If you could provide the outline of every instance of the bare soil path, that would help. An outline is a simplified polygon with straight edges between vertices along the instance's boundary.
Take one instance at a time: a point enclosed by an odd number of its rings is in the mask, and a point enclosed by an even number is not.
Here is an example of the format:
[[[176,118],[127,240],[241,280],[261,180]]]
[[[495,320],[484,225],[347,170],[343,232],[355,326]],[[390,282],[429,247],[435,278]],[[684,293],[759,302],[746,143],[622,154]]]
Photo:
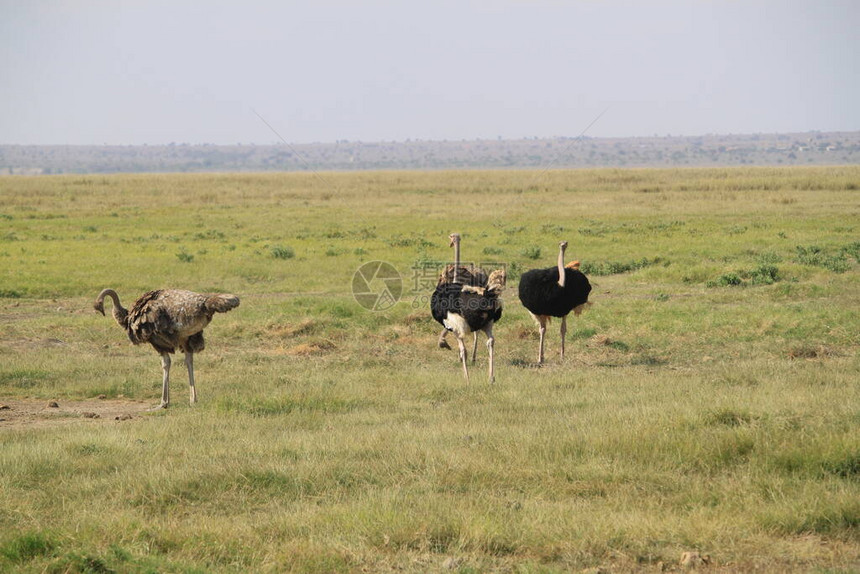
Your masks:
[[[0,396],[0,432],[12,429],[47,428],[74,423],[81,424],[116,424],[142,416],[153,406],[149,402],[118,399],[94,399],[79,401],[72,401],[36,399],[5,399]]]

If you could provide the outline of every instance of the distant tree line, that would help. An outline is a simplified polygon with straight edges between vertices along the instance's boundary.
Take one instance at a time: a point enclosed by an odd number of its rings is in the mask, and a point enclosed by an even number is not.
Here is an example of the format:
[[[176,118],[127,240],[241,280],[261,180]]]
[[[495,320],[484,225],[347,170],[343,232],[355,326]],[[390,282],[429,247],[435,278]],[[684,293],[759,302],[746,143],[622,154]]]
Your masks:
[[[122,173],[127,172],[217,172],[394,170],[453,169],[638,167],[860,164],[860,132],[812,132],[792,134],[711,135],[691,137],[663,136],[628,138],[540,138],[509,140],[487,140],[376,142],[371,143],[343,141],[332,143],[277,145],[194,145],[186,144],[119,146],[36,146],[0,145],[0,174]]]

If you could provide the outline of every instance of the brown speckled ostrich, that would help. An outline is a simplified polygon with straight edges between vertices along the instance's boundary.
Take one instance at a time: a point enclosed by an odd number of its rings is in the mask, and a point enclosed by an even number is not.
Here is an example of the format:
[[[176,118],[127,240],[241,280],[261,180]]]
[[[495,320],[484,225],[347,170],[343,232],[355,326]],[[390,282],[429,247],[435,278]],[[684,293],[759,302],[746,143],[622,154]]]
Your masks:
[[[193,353],[202,351],[204,347],[203,329],[208,325],[216,312],[226,312],[240,305],[238,297],[230,294],[201,294],[184,290],[164,289],[147,292],[135,301],[130,310],[123,308],[116,292],[112,289],[105,289],[98,295],[93,308],[104,315],[104,299],[109,296],[113,301],[113,316],[117,323],[126,330],[128,336],[133,344],[150,343],[162,357],[163,383],[161,403],[155,409],[166,408],[169,404],[169,385],[170,355],[178,349],[184,352],[190,387],[190,400],[192,404],[197,402],[193,371]]]

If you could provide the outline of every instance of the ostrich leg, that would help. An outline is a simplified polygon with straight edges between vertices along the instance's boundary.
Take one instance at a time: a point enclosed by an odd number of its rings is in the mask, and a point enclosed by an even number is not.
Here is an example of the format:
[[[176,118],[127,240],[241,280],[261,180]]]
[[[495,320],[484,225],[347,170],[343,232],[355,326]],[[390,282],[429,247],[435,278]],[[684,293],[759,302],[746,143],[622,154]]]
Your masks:
[[[448,330],[443,328],[441,332],[438,340],[438,344],[439,348],[446,349],[452,349],[446,339],[447,334]]]
[[[559,277],[558,284],[561,288],[564,288],[566,279],[566,274],[564,266],[564,254],[568,244],[565,240],[559,243],[559,251],[557,264]],[[562,361],[564,357],[565,334],[566,336],[566,317],[562,317],[560,330],[561,334],[561,350],[560,352]],[[543,358],[543,346],[540,353]],[[543,333],[542,335],[542,341],[543,339]]]
[[[162,359],[163,381],[162,396],[160,405],[156,406],[151,410],[156,410],[169,407],[169,375],[171,360],[168,352],[164,352],[160,354]]]
[[[564,360],[565,349],[566,327],[566,315],[561,320],[560,335],[561,333],[561,359]]]
[[[488,379],[490,384],[494,383],[494,338],[492,330],[492,324],[491,324],[485,328],[484,331],[487,336],[487,344],[489,360],[489,370]]]
[[[467,352],[464,341],[461,335],[457,333],[457,338],[458,342],[460,359],[462,363],[464,375],[467,382],[469,381],[468,369],[467,368]]]
[[[194,381],[193,362],[193,352],[188,351],[185,356],[185,363],[188,371],[190,390],[190,402],[192,405],[197,402],[197,395]]]
[[[539,352],[538,365],[543,364],[544,360],[544,351],[545,337],[547,326],[547,319],[544,315],[537,318],[539,323],[539,335],[540,339],[539,346]]]
[[[476,363],[476,359],[478,343],[478,338],[477,331],[473,332],[473,351],[471,361],[473,365]]]

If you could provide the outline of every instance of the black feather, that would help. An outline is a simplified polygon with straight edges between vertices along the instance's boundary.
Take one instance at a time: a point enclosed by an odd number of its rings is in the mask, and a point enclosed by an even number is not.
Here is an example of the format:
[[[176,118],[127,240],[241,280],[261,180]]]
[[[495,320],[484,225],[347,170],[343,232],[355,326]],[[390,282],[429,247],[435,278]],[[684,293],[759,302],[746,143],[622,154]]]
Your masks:
[[[558,286],[559,272],[557,267],[551,268],[530,270],[521,276],[519,284],[519,297],[524,307],[535,315],[546,315],[556,317],[563,317],[569,314],[574,308],[587,302],[591,286],[586,276],[580,271],[565,267],[565,287]]]
[[[444,326],[444,321],[450,312],[464,317],[471,331],[478,331],[486,327],[491,321],[496,322],[502,317],[502,303],[498,293],[493,290],[486,290],[483,294],[463,289],[463,285],[450,283],[443,283],[437,286],[431,297],[431,313],[434,319]]]
[[[453,283],[439,283],[431,296],[431,312],[432,316],[436,321],[444,326],[444,321],[449,311],[460,315],[462,303],[460,297],[462,289],[462,285]]]
[[[488,291],[482,294],[472,292],[462,291],[460,295],[461,307],[461,313],[472,331],[477,331],[482,329],[491,323],[495,323],[501,318],[502,312],[501,302],[497,294],[492,291]]]

